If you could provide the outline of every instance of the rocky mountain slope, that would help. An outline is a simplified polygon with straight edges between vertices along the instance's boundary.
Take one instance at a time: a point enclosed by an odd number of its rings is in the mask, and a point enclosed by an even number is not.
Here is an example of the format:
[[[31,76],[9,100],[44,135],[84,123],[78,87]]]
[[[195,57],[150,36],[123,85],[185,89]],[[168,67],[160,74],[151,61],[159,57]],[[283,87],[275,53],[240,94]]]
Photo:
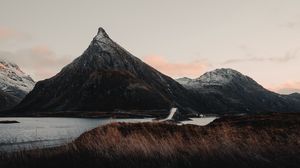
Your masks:
[[[285,96],[287,96],[287,97],[298,100],[300,101],[300,93],[293,93]]]
[[[21,101],[33,88],[35,84],[35,83],[31,77],[27,75],[15,64],[10,62],[3,59],[0,59],[0,88],[1,92],[0,96],[1,102],[0,106],[0,110],[5,109],[6,109],[15,105]]]
[[[13,111],[23,113],[55,111],[113,111],[118,109],[125,110],[163,110],[168,111],[170,107],[175,106],[190,112],[197,108],[197,104],[190,99],[191,95],[184,87],[169,77],[161,73],[131,54],[108,37],[104,29],[99,28],[98,32],[85,52],[71,63],[63,68],[58,74],[51,78],[37,83],[33,90],[26,97]]]
[[[238,113],[242,112],[244,113],[267,112],[300,112],[300,102],[287,96],[281,95],[270,91],[264,88],[255,81],[249,77],[244,75],[239,72],[232,69],[225,69],[223,68],[208,72],[198,78],[194,79],[184,78],[177,79],[177,81],[194,94],[195,99],[199,102],[202,102],[203,106],[198,110],[202,111],[214,113]]]
[[[7,93],[8,93],[12,95],[21,99],[25,97],[33,88],[35,84],[35,83],[31,77],[27,75],[20,69],[18,65],[2,59],[0,59],[0,89]]]
[[[131,54],[112,40],[101,27],[97,34],[83,54],[61,70],[58,74],[51,78],[37,83],[32,91],[24,98],[22,102],[11,111],[12,114],[25,115],[47,115],[58,112],[60,113],[70,112],[78,114],[89,112],[135,111],[143,112],[146,111],[163,111],[167,113],[170,108],[174,106],[178,107],[182,113],[214,113],[218,114],[237,113],[280,112],[300,112],[300,100],[294,96],[281,95],[270,91],[264,88],[251,78],[231,69],[219,69],[208,72],[196,79],[182,78],[177,80],[178,82],[156,70]]]
[[[18,98],[11,95],[1,90],[0,91],[0,110],[4,110],[9,109],[13,107],[19,103],[21,101]]]

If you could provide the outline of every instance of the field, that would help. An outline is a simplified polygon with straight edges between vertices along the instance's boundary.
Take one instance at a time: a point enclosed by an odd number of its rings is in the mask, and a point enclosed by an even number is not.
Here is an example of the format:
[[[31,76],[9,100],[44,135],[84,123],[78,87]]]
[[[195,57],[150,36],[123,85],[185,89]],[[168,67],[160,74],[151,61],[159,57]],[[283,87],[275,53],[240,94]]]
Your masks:
[[[295,168],[300,166],[300,115],[291,113],[285,114],[277,114],[273,114],[227,117],[223,117],[204,127],[189,125],[180,126],[170,123],[116,123],[97,128],[83,134],[73,142],[67,145],[56,148],[27,151],[22,151],[14,153],[4,153],[0,154],[0,167],[10,168],[11,167],[42,167],[46,168],[55,167],[83,167],[87,168],[102,167],[118,167],[122,168],[131,167],[141,167],[146,168],[150,167],[161,168],[170,167],[174,168],[179,167],[194,167],[213,168],[222,167],[259,168],[263,167],[282,168]]]

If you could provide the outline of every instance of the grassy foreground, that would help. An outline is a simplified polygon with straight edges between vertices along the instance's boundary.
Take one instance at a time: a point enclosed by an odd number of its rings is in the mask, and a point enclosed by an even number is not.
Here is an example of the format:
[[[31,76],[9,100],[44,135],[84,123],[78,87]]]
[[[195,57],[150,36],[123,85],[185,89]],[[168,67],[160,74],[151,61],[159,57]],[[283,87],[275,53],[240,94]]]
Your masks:
[[[226,168],[224,167],[255,168],[265,167],[280,168],[298,168],[300,164],[300,115],[296,114],[270,114],[263,115],[232,117],[226,117],[219,119],[207,126],[203,127],[190,125],[178,126],[173,124],[163,123],[139,123],[135,124],[117,123],[108,125],[94,129],[82,135],[74,142],[65,146],[57,148],[18,152],[9,154],[5,153],[0,154],[0,167],[10,168],[11,167],[82,167],[86,168],[99,167],[120,167],[124,168],[128,167],[145,168],[151,167],[160,168],[173,167],[171,168],[181,167]]]

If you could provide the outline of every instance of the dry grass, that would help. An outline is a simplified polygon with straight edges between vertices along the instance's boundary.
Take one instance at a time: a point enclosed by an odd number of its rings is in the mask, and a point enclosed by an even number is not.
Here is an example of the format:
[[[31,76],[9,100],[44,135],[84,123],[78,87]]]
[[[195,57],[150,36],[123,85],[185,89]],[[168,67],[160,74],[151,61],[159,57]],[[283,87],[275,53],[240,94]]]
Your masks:
[[[53,149],[48,149],[38,150],[8,154],[0,154],[0,167],[106,167],[176,167],[256,167],[286,167],[288,168],[299,167],[300,163],[300,120],[299,115],[289,114],[284,115],[272,114],[273,115],[238,117],[230,117],[221,119],[208,126],[204,127],[189,125],[181,126],[165,123],[140,123],[136,124],[120,123],[112,124],[95,129],[82,135],[74,142],[66,146]]]

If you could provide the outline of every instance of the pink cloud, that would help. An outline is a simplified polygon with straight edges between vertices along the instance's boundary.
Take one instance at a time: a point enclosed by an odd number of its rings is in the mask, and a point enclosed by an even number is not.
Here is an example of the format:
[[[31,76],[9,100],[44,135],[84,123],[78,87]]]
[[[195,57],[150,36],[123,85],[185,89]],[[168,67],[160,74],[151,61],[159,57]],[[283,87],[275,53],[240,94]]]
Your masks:
[[[287,82],[286,82],[276,86],[272,86],[268,88],[271,90],[279,93],[285,94],[288,94],[296,92],[299,92],[300,94],[300,81],[289,81]]]
[[[21,50],[19,50],[13,53],[0,51],[0,58],[4,58],[18,64],[23,71],[28,74],[36,80],[39,80],[51,77],[55,75],[57,73],[67,64],[71,62],[73,58],[69,56],[60,56],[56,54],[56,53],[46,46],[42,45],[41,45],[30,48]]]
[[[176,78],[185,76],[188,77],[197,77],[201,75],[203,72],[205,68],[206,70],[207,65],[206,63],[198,61],[188,62],[172,62],[163,57],[154,55],[156,56],[147,56],[142,60],[148,64],[152,66],[160,71],[165,74]]]
[[[5,40],[13,38],[18,38],[24,36],[24,34],[13,29],[4,27],[0,27],[0,40]]]
[[[54,53],[46,46],[40,45],[41,46],[36,46],[31,48],[32,53],[38,55],[50,55]]]

